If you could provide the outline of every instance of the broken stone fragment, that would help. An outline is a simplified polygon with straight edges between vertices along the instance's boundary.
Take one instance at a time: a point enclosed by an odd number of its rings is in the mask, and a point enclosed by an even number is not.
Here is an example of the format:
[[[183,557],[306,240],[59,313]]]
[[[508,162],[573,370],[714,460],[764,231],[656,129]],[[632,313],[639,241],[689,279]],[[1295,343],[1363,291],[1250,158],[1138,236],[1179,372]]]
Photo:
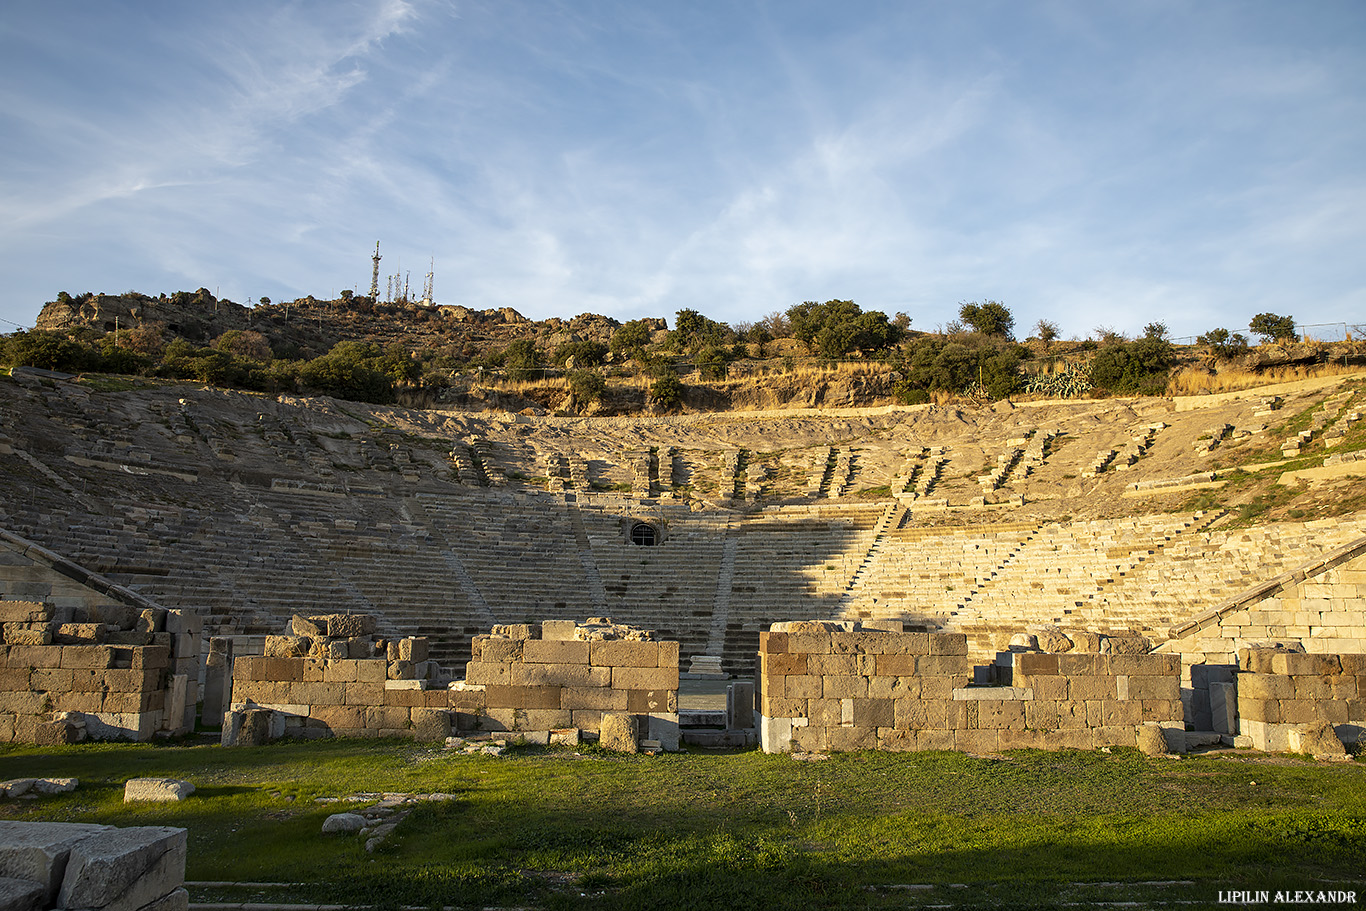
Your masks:
[[[126,782],[125,789],[124,802],[178,802],[193,793],[195,789],[192,783],[174,778],[147,777],[130,779]]]

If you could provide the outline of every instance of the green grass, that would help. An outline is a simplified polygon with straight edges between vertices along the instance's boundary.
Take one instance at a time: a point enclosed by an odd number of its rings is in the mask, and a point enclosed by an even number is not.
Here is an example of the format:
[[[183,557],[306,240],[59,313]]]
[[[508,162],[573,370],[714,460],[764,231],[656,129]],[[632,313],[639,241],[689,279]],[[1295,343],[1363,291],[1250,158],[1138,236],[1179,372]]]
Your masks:
[[[194,901],[352,902],[377,906],[420,905],[628,908],[892,908],[951,902],[956,906],[1047,907],[1062,901],[1211,902],[1220,888],[1320,888],[1342,880],[1358,886],[1366,861],[1366,763],[1324,764],[1247,755],[1148,760],[1135,752],[1019,752],[992,759],[949,753],[836,755],[824,762],[803,762],[756,752],[638,757],[527,748],[501,758],[445,755],[440,749],[390,741],[330,741],[232,749],[172,744],[0,749],[0,778],[64,774],[82,779],[75,793],[39,800],[0,801],[0,818],[175,825],[190,829],[189,880],[301,883],[267,890],[196,888]],[[340,807],[314,801],[362,791],[449,792],[457,800],[416,810],[376,854],[366,854],[359,838],[320,835],[322,820]],[[181,805],[123,805],[122,781],[143,774],[190,779],[198,791]],[[1150,885],[1153,880],[1192,880],[1190,885]]]

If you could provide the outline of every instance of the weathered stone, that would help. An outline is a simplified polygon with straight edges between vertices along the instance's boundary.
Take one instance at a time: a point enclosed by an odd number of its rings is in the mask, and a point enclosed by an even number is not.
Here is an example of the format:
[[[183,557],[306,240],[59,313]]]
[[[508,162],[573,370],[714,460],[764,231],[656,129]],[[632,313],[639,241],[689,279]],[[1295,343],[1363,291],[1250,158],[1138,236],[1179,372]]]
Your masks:
[[[372,616],[367,614],[331,614],[326,617],[327,637],[345,639],[353,637],[373,635],[377,627],[376,619]]]
[[[609,712],[603,714],[599,734],[599,744],[603,749],[616,752],[631,753],[638,752],[639,735],[636,715],[621,713]]]
[[[1344,761],[1350,759],[1332,724],[1325,722],[1312,722],[1290,729],[1288,733],[1290,751],[1310,754],[1316,759],[1325,760]]]
[[[1139,726],[1137,730],[1137,748],[1146,756],[1157,756],[1166,754],[1168,750],[1167,740],[1160,725],[1153,723],[1146,723]]]
[[[290,631],[295,636],[313,639],[326,637],[327,622],[325,617],[308,618],[297,614],[291,618]]]
[[[39,722],[35,728],[35,744],[42,746],[60,745],[77,743],[81,740],[84,733],[84,728],[78,729],[72,722],[64,721]]]
[[[43,884],[34,881],[0,876],[0,907],[8,911],[39,911],[45,906]]]
[[[1102,638],[1101,653],[1107,655],[1140,655],[1147,654],[1151,649],[1151,642],[1143,636],[1106,636]]]
[[[72,792],[79,786],[79,780],[75,778],[40,778],[33,781],[32,791],[44,795],[52,795]]]
[[[51,906],[57,898],[72,847],[84,839],[98,833],[112,831],[112,827],[102,825],[73,823],[19,822],[5,820],[0,822],[0,876],[38,882],[43,887],[43,906]]]
[[[414,708],[411,712],[414,739],[420,742],[442,742],[451,734],[451,720],[449,712],[442,709]]]
[[[136,911],[183,886],[187,846],[187,829],[166,827],[137,827],[110,830],[80,841],[71,850],[58,898],[61,907],[115,911]]]
[[[1221,682],[1210,682],[1209,687],[1212,727],[1215,732],[1232,735],[1238,733],[1237,722],[1237,703],[1236,688],[1233,683]]]
[[[124,802],[179,802],[194,792],[194,785],[189,782],[172,778],[148,777],[129,779],[125,785]]]
[[[328,816],[322,827],[322,834],[353,834],[360,831],[366,827],[368,822],[364,816],[352,813],[340,813]]]

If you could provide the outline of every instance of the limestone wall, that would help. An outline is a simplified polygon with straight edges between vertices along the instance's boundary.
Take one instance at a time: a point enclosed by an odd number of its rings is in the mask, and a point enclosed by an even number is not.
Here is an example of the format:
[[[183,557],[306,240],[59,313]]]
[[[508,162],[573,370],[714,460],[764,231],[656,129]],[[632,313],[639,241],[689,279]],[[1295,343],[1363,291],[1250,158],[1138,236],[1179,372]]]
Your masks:
[[[1136,745],[1138,728],[1146,721],[1181,728],[1180,659],[1159,655],[1019,653],[1010,656],[1011,686],[973,686],[974,668],[963,633],[906,633],[894,621],[869,623],[810,621],[778,624],[760,636],[760,735],[765,752],[877,749],[898,751],[952,749],[976,752],[1018,748],[1054,749]]]
[[[1253,649],[1240,651],[1236,687],[1239,731],[1250,738],[1253,748],[1270,751],[1300,750],[1299,734],[1307,727],[1323,723],[1331,724],[1339,740],[1345,743],[1361,742],[1366,731],[1366,654],[1307,654],[1278,649]]]
[[[255,710],[269,710],[268,728],[245,739],[260,740],[283,736],[307,737],[444,737],[449,730],[447,689],[434,685],[435,674],[427,659],[427,640],[420,638],[389,640],[377,637],[374,617],[355,613],[293,618],[289,634],[267,637],[264,656],[240,656],[233,659],[228,718],[224,720],[224,744],[238,743],[245,714]]]
[[[198,697],[198,666],[202,620],[196,613],[148,608],[140,612],[125,605],[61,606],[35,601],[0,601],[4,664],[0,671],[0,742],[65,743],[86,739],[126,739],[147,741],[159,732],[182,733],[193,728]]]
[[[545,621],[536,628],[528,624],[497,626],[491,635],[475,637],[464,681],[451,685],[451,705],[458,713],[459,728],[539,732],[570,728],[598,733],[604,713],[626,713],[638,716],[646,738],[672,748],[678,740],[679,643],[654,640],[652,632],[616,625],[606,618],[593,618],[581,626],[572,621]]]

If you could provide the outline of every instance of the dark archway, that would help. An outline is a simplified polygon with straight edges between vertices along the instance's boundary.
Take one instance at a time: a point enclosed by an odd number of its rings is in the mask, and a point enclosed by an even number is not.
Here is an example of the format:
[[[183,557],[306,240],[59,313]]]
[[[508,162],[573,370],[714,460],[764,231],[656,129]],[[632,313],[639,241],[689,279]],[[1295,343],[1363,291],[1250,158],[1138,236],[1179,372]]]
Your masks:
[[[659,535],[654,526],[643,522],[637,522],[630,528],[630,543],[639,546],[656,546],[659,542]]]

